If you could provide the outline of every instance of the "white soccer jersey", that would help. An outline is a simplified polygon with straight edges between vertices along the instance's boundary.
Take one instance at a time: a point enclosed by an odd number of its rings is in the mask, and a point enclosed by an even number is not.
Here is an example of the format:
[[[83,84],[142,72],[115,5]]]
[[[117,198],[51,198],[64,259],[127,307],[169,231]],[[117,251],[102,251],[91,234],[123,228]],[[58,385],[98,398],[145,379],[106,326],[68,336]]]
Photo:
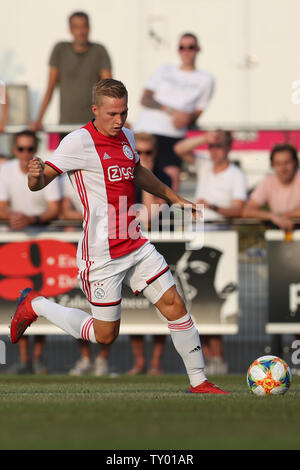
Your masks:
[[[83,207],[83,231],[78,246],[77,256],[86,262],[87,270],[93,259],[104,264],[108,261],[125,255],[135,250],[148,241],[141,233],[133,214],[130,209],[135,203],[134,167],[139,160],[138,155],[135,151],[134,133],[124,127],[117,137],[107,137],[98,132],[93,123],[89,122],[86,126],[69,134],[63,139],[51,158],[45,162],[59,173],[67,172],[74,188],[77,192]]]

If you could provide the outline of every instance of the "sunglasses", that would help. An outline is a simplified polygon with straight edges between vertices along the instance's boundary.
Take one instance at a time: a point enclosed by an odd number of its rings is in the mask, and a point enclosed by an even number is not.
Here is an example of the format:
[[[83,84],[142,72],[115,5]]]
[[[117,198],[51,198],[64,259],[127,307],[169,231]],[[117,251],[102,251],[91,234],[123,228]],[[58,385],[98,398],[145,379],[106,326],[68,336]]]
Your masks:
[[[17,149],[20,153],[21,152],[27,151],[33,153],[31,152],[35,152],[36,148],[37,147],[31,146],[28,147],[18,146]]]
[[[141,155],[146,155],[148,156],[153,155],[154,151],[152,150],[143,151],[139,150],[136,150],[136,151],[139,155],[143,154]]]
[[[196,50],[196,46],[194,45],[186,46],[180,45],[178,48],[179,51],[190,50],[190,51],[194,51]]]

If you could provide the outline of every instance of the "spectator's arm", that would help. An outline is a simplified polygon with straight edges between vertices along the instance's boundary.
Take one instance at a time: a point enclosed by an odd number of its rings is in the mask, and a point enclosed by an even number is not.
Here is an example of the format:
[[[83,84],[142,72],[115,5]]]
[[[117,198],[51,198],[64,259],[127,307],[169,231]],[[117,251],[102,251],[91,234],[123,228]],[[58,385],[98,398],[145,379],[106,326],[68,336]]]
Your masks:
[[[294,225],[291,219],[285,215],[277,215],[270,211],[262,210],[259,204],[254,200],[250,199],[246,204],[242,213],[242,217],[247,218],[253,218],[264,221],[269,221],[276,225],[280,228],[284,230],[293,230]]]
[[[154,91],[148,89],[144,89],[142,97],[141,100],[141,104],[146,107],[153,109],[156,109],[171,113],[173,110],[161,104],[154,99]]]
[[[259,220],[267,221],[271,221],[272,223],[272,217],[273,215],[271,211],[264,210],[262,209],[261,208],[260,204],[256,202],[256,201],[250,198],[245,205],[243,210],[242,213],[242,217],[247,218],[255,218]]]
[[[63,197],[62,201],[61,210],[61,218],[65,220],[78,220],[82,221],[83,217],[81,212],[73,208],[72,204],[69,198],[67,197]]]
[[[172,119],[174,127],[177,129],[187,128],[195,122],[201,114],[201,111],[196,111],[192,113],[188,113],[183,111],[178,110],[174,110],[172,113]]]
[[[101,69],[99,73],[100,80],[101,79],[105,79],[112,78],[112,73],[111,69]]]
[[[291,211],[286,212],[284,215],[289,218],[300,218],[300,207],[297,208]]]
[[[8,201],[0,201],[0,219],[3,220],[8,220],[10,215],[10,210]]]
[[[29,216],[21,212],[15,211],[11,211],[9,217],[9,223],[12,229],[16,230],[20,230],[31,225],[43,225],[58,217],[59,211],[59,201],[51,201],[47,203],[47,209],[43,213],[38,216]]]
[[[181,158],[189,163],[195,163],[196,158],[193,152],[197,147],[207,144],[208,142],[209,136],[208,138],[208,133],[202,135],[181,140],[175,144],[174,148],[174,152]]]
[[[233,200],[233,202],[231,206],[227,208],[217,207],[213,205],[209,204],[208,203],[208,208],[214,210],[219,214],[225,217],[226,218],[237,218],[241,217],[244,205],[245,205],[245,201],[239,200]]]
[[[34,131],[36,131],[42,129],[42,122],[44,115],[51,100],[53,93],[54,90],[59,81],[59,77],[60,73],[58,68],[53,66],[50,66],[48,78],[48,83],[47,87],[41,106],[38,116],[37,120],[34,122],[30,124],[30,128]]]
[[[58,200],[55,201],[48,201],[47,204],[47,209],[41,215],[40,213],[39,220],[40,224],[45,224],[59,217],[60,201]]]

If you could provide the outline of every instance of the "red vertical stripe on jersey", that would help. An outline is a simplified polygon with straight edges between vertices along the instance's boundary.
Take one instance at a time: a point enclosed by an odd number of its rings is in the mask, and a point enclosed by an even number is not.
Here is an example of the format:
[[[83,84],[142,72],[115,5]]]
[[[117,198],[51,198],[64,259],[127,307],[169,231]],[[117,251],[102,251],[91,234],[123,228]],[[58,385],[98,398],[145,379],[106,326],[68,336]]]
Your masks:
[[[77,187],[80,199],[84,208],[84,235],[82,245],[82,258],[86,260],[90,259],[89,258],[88,245],[88,227],[90,215],[90,213],[88,201],[87,194],[82,175],[82,171],[77,171],[73,174],[75,175],[75,180]]]

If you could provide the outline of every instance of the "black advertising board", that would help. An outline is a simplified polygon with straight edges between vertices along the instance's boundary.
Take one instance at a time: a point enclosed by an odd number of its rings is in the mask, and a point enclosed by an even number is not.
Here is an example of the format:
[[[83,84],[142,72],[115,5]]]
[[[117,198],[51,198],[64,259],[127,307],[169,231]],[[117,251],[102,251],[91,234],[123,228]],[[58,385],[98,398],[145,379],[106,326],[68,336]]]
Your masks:
[[[269,231],[265,234],[267,241],[268,269],[268,320],[266,328],[267,333],[289,334],[300,333],[300,242],[299,231],[293,232],[292,239],[287,241],[285,235],[280,231]]]

